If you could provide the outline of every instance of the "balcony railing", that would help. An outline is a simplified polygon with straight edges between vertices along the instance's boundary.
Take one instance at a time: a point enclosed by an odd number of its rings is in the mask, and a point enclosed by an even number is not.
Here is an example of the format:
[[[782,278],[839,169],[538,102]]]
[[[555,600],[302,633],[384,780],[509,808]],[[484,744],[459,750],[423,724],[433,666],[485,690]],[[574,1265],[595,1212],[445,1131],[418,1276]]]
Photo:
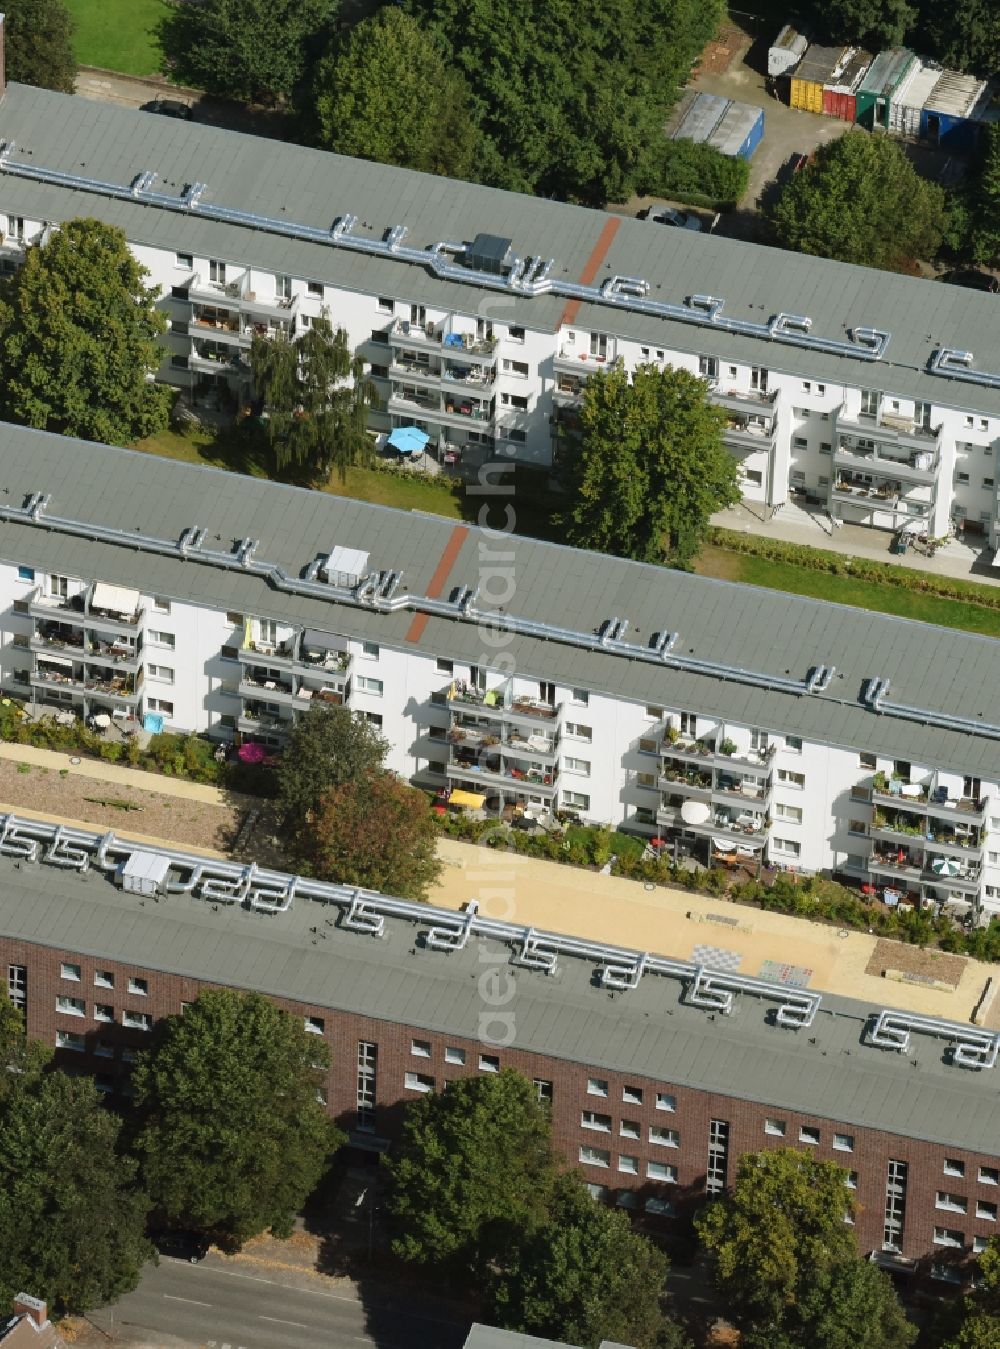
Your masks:
[[[877,446],[873,449],[859,447],[849,443],[839,442],[834,450],[834,462],[835,466],[921,484],[932,484],[936,479],[940,463],[939,454],[932,446],[897,457],[880,453]]]
[[[711,380],[708,401],[715,406],[733,412],[773,418],[779,391],[764,392],[753,390],[724,389],[712,386]]]
[[[459,683],[452,683],[442,691],[446,704],[455,712],[474,710],[480,715],[499,720],[505,719],[550,722],[559,718],[563,705],[550,704],[522,695],[514,695],[506,688],[482,690]]]
[[[724,753],[720,747],[725,743],[728,749],[734,743],[724,736],[714,737],[704,740],[679,739],[672,741],[665,735],[660,746],[666,760],[675,759],[688,763],[695,763],[707,768],[719,768],[725,770],[739,764],[761,767],[769,763],[775,756],[777,747],[773,744],[759,750],[751,749],[741,751],[734,746],[731,753]]]
[[[887,443],[933,445],[940,437],[941,427],[929,428],[907,416],[894,415],[881,411],[876,414],[846,414],[842,404],[836,415],[836,425],[838,429],[849,429],[856,434]]]
[[[904,783],[900,780],[883,779],[883,785],[873,785],[872,798],[874,803],[900,810],[947,819],[958,815],[976,818],[980,824],[984,820],[988,803],[987,798],[957,797],[949,796],[949,789],[935,779],[928,783],[916,784]]]

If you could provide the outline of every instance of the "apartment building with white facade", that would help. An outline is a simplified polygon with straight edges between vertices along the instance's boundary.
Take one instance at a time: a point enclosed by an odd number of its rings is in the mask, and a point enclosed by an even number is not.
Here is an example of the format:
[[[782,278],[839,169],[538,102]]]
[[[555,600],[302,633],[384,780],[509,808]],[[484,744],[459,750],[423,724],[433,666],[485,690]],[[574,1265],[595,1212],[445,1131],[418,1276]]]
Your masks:
[[[506,535],[518,501],[485,491],[484,529],[8,426],[0,427],[0,687],[43,710],[109,716],[124,726],[158,713],[167,728],[280,745],[293,719],[316,702],[345,705],[378,722],[391,745],[390,767],[428,790],[474,792],[491,809],[564,810],[646,834],[685,838],[703,858],[742,856],[846,876],[905,897],[1000,913],[1000,727],[996,640]]]
[[[550,464],[560,429],[571,425],[588,375],[613,361],[670,364],[702,373],[728,417],[725,442],[741,464],[745,499],[771,509],[800,493],[843,520],[891,528],[909,525],[942,537],[953,523],[1000,546],[995,462],[1000,438],[1000,347],[996,297],[435,177],[11,84],[0,101],[0,267],[17,267],[25,248],[63,220],[87,214],[121,226],[161,294],[171,325],[161,377],[185,388],[225,384],[243,399],[249,395],[248,351],[254,332],[300,332],[325,311],[366,357],[382,397],[372,430],[416,422],[439,448],[473,446],[541,467]]]

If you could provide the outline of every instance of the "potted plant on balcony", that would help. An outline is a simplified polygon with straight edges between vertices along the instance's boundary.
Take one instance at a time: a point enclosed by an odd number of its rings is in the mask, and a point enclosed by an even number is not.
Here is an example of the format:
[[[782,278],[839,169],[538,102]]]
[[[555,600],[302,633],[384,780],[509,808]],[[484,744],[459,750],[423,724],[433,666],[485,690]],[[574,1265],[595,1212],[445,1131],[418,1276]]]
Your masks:
[[[873,780],[873,788],[877,791],[884,793],[888,791],[888,781],[886,773],[882,770],[878,770],[874,775]]]
[[[737,744],[731,739],[726,737],[718,744],[718,749],[720,753],[728,757],[733,756],[737,750]]]
[[[680,739],[680,732],[678,728],[671,723],[668,723],[665,733],[665,738],[668,744],[673,745]]]

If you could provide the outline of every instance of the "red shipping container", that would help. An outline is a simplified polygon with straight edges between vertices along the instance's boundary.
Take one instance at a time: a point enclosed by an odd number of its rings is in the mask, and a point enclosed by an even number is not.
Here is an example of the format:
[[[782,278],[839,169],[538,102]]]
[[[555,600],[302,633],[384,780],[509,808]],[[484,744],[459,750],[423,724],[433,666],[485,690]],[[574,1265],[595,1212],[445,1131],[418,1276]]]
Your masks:
[[[855,119],[856,103],[856,96],[852,93],[848,93],[824,87],[823,96],[823,113],[828,116],[840,118],[845,121],[853,123]]]

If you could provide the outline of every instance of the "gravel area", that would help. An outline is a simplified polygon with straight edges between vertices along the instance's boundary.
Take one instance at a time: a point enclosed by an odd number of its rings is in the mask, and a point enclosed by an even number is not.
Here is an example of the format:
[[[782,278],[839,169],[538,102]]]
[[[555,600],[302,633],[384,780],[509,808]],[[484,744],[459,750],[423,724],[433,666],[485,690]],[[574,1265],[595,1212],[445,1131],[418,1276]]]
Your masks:
[[[233,805],[215,806],[155,792],[149,792],[68,773],[65,777],[56,770],[0,759],[0,800],[29,811],[86,822],[127,835],[130,831],[176,843],[228,852],[252,803],[245,798],[234,796]],[[137,809],[102,803],[127,802]]]
[[[963,957],[924,949],[898,941],[879,939],[866,968],[866,973],[881,977],[886,969],[894,969],[920,977],[948,983],[957,988],[968,961]]]

